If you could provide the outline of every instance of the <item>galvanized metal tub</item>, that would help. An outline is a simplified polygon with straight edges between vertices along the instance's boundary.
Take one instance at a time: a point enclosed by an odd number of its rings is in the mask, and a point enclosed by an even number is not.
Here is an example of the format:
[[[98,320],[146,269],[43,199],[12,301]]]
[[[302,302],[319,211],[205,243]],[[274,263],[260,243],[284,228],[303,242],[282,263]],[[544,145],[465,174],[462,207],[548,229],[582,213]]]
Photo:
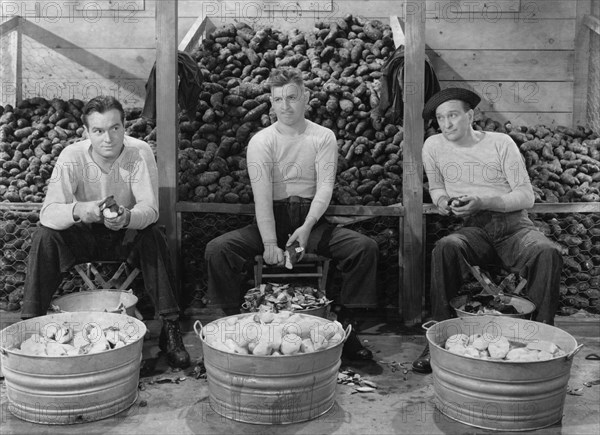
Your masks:
[[[16,323],[0,331],[0,349],[2,368],[5,378],[9,411],[20,419],[36,423],[49,424],[65,424],[82,423],[107,418],[128,409],[137,399],[140,365],[142,357],[143,338],[146,331],[145,323],[124,314],[89,312],[75,312],[41,316]],[[75,330],[90,324],[96,324],[103,328],[118,327],[129,335],[135,334],[140,338],[122,347],[99,353],[73,356],[37,356],[24,354],[15,349],[20,343],[33,334],[42,332],[50,325],[59,325],[67,321]]]
[[[334,406],[338,372],[343,344],[351,329],[347,328],[344,340],[330,348],[307,354],[272,356],[242,355],[226,352],[212,347],[206,340],[206,331],[216,328],[216,321],[203,326],[197,321],[193,327],[201,341],[208,382],[210,406],[216,413],[236,421],[258,424],[288,424],[311,420],[328,412]],[[314,320],[315,325],[323,325],[331,322],[315,316],[301,315]],[[254,312],[239,316],[254,316]],[[227,320],[227,316],[217,321]]]
[[[430,347],[436,406],[444,414],[450,418],[469,425],[486,429],[508,431],[522,431],[544,428],[561,420],[573,356],[580,350],[574,337],[559,328],[529,320],[499,316],[470,316],[442,321],[428,328],[426,335]],[[522,362],[477,359],[452,353],[443,348],[448,337],[461,333],[468,335],[488,333],[494,336],[503,335],[510,341],[524,343],[540,340],[552,341],[567,354],[546,361]]]
[[[519,296],[506,295],[509,299],[509,304],[514,306],[520,314],[498,314],[498,316],[503,316],[517,318],[530,319],[532,314],[536,308],[535,304],[527,299]],[[460,308],[466,304],[468,295],[460,295],[450,300],[450,305],[455,311],[458,317],[480,316],[482,314],[470,313],[460,309]],[[494,315],[492,314],[484,314],[487,315]]]
[[[100,290],[86,291],[71,293],[57,298],[52,301],[52,305],[56,307],[58,312],[94,311],[116,313],[125,313],[131,316],[136,316],[136,306],[138,299],[131,291],[127,291],[106,289]]]

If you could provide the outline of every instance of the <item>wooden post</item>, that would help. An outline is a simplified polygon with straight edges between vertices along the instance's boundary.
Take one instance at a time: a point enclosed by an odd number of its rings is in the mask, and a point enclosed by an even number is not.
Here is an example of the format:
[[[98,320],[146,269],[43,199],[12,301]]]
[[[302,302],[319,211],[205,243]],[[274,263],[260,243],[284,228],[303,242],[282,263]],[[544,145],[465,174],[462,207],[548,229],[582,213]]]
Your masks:
[[[424,2],[418,1],[406,1],[404,5],[405,27],[405,37],[404,90],[403,94],[404,108],[403,186],[403,200],[405,208],[403,223],[403,254],[400,266],[403,270],[403,280],[399,299],[404,325],[411,326],[421,322],[424,260],[423,237],[423,199],[422,160],[421,153],[424,137],[424,123],[422,117],[424,100],[425,38],[425,16],[423,12]]]
[[[587,108],[588,94],[590,43],[590,29],[584,23],[584,18],[591,13],[591,0],[578,0],[576,10],[576,27],[575,50],[574,73],[573,96],[573,110],[572,125],[585,125],[587,122]]]
[[[178,114],[177,92],[178,76],[177,71],[178,59],[177,30],[178,4],[177,0],[156,2],[156,67],[157,135],[157,155],[159,182],[159,194],[160,214],[159,223],[165,227],[168,244],[174,259],[174,267],[177,286],[175,290],[179,296],[179,256],[177,238],[177,215],[175,207],[177,199],[178,125]]]
[[[6,104],[16,105],[21,100],[21,68],[22,51],[21,42],[22,38],[21,33],[21,17],[15,16],[0,24],[0,36],[7,35],[15,29],[15,37],[10,36],[8,47],[8,55],[11,60],[10,66],[7,66],[7,75],[10,75],[10,79],[14,81],[15,89],[14,88],[15,94],[14,99],[9,100],[7,95],[3,95]],[[3,94],[8,89],[7,85],[5,90],[3,86]]]
[[[22,65],[22,57],[23,59],[22,50],[22,18],[17,16],[18,24],[16,27],[16,36],[15,59],[15,102],[17,106],[21,102],[23,98]]]

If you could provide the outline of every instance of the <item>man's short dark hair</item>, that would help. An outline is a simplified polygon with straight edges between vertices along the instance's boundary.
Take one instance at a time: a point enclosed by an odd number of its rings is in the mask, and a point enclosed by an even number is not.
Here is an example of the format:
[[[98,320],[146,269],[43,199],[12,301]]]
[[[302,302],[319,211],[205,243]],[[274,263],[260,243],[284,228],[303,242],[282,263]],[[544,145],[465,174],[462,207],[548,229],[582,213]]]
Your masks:
[[[304,81],[302,73],[299,69],[290,67],[286,67],[282,68],[279,68],[272,70],[267,82],[271,90],[275,87],[281,87],[293,83],[301,87],[305,86],[304,85]]]
[[[125,117],[124,109],[122,105],[115,97],[109,96],[99,96],[92,99],[86,103],[82,110],[82,114],[81,118],[85,126],[88,127],[87,119],[90,114],[96,112],[101,114],[114,109],[118,110],[121,116],[121,121],[124,125]]]

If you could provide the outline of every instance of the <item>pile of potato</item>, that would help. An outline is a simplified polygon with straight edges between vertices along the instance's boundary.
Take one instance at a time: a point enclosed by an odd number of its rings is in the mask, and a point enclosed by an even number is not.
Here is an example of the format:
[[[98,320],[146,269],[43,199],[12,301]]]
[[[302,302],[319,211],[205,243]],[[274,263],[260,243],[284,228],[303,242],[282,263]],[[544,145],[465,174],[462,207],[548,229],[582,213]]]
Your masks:
[[[44,327],[42,333],[34,333],[21,343],[18,349],[12,349],[26,355],[45,356],[73,356],[97,353],[119,348],[135,342],[140,338],[136,333],[132,334],[121,330],[117,327],[102,328],[96,323],[85,324],[81,330],[74,330],[72,326],[67,323],[58,324],[50,323]]]
[[[514,127],[509,124],[507,128],[507,132],[517,144],[526,161],[526,166],[533,185],[537,202],[555,203],[560,202],[600,202],[600,137],[588,128],[579,127],[573,128],[558,126],[553,128],[541,125],[530,127]]]
[[[75,99],[67,101],[56,99],[50,101],[37,97],[22,101],[17,107],[9,105],[0,108],[0,197],[10,202],[42,202],[57,157],[65,146],[81,137],[83,131],[80,111],[85,103]]]
[[[376,20],[366,21],[356,17],[349,16],[332,23],[318,23],[312,32],[302,33],[298,31],[283,32],[270,28],[255,30],[243,23],[229,24],[213,31],[193,53],[203,74],[204,82],[197,113],[180,119],[180,168],[179,199],[192,201],[246,203],[252,201],[244,151],[251,136],[274,121],[270,106],[266,80],[272,68],[279,66],[294,66],[302,71],[311,94],[307,114],[308,118],[333,130],[338,140],[339,152],[339,169],[334,204],[353,204],[386,205],[401,202],[401,146],[403,131],[401,127],[384,122],[376,112],[380,99],[379,90],[383,63],[394,50],[391,28]]]
[[[505,336],[494,336],[487,334],[475,334],[468,336],[465,334],[454,334],[448,338],[444,344],[444,348],[454,354],[483,359],[503,360],[515,362],[523,362],[542,361],[552,359],[566,354],[557,345],[549,341],[539,340],[525,344],[515,343],[511,343]]]
[[[251,313],[228,317],[208,324],[202,330],[205,342],[211,347],[225,352],[246,355],[269,356],[280,356],[312,353],[331,348],[343,342],[345,338],[345,333],[341,324],[336,321],[328,321],[316,317],[285,311],[279,311],[278,313],[268,312]]]

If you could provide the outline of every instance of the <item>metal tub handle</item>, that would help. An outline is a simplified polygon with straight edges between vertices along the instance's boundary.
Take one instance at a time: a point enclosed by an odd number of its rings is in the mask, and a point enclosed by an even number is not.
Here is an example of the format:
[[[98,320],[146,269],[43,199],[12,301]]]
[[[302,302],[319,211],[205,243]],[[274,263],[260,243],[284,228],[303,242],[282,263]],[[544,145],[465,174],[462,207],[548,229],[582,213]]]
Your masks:
[[[199,338],[201,340],[203,340],[202,331],[203,327],[202,323],[198,320],[197,319],[193,325],[193,328],[196,334]]]
[[[421,327],[425,330],[427,331],[428,330],[433,326],[438,323],[438,322],[434,320],[430,320],[424,323],[423,323]]]
[[[565,356],[566,361],[572,360],[577,353],[581,350],[584,345],[583,343],[581,344],[579,344],[575,349]]]
[[[344,339],[343,341],[345,342],[348,338],[351,333],[352,329],[352,325],[350,324],[346,327]]]

